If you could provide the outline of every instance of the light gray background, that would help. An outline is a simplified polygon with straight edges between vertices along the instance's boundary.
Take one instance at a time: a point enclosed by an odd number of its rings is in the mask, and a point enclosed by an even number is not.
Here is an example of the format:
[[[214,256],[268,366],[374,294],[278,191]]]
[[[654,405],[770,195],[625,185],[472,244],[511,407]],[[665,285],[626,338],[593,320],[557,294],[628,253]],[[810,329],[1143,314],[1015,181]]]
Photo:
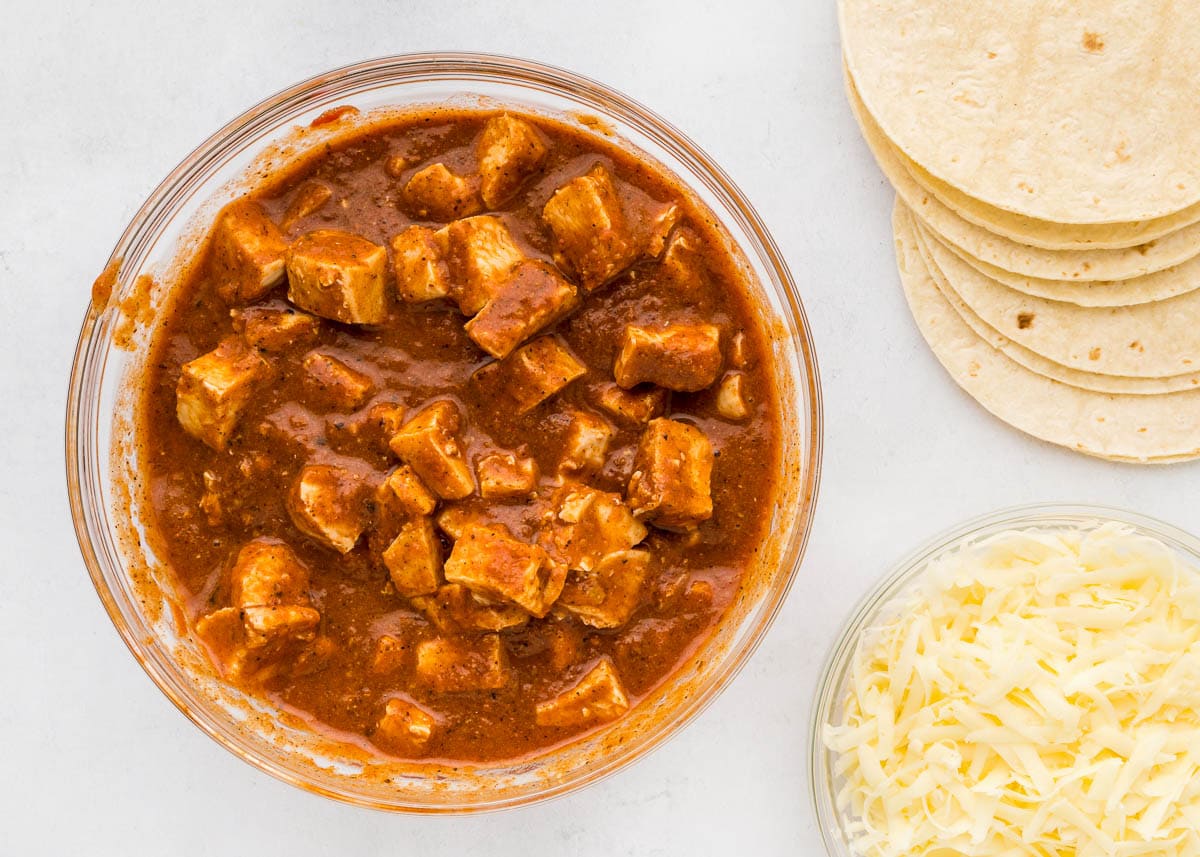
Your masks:
[[[898,288],[889,229],[890,193],[860,140],[842,95],[833,2],[647,2],[311,3],[220,0],[184,4],[123,0],[80,4],[26,3],[7,9],[0,38],[0,294],[0,508],[3,584],[0,594],[0,855],[141,855],[577,854],[582,855],[819,854],[806,783],[807,720],[820,662],[850,606],[895,559],[927,536],[968,516],[1013,503],[1059,499],[1122,504],[1200,531],[1197,467],[1155,470],[1104,464],[1038,443],[991,419],[949,381],[919,338]],[[71,530],[64,485],[62,426],[69,364],[90,285],[133,212],[162,177],[211,131],[250,105],[297,80],[341,64],[392,52],[464,48],[514,54],[565,66],[625,91],[684,129],[723,165],[757,206],[793,268],[815,333],[825,394],[825,461],[816,527],[804,566],[782,614],[747,668],[708,711],[652,757],[592,788],[543,806],[474,818],[415,818],[352,809],[294,790],[250,769],[201,734],[158,693],[118,640],[89,583]]]

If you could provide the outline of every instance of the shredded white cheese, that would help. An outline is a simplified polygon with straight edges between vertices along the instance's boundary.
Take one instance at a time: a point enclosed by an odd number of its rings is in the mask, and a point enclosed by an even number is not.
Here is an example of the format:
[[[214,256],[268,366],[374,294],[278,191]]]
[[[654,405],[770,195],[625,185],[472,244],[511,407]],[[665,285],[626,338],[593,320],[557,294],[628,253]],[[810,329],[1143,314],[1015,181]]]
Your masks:
[[[841,711],[823,735],[835,759],[836,800],[852,850],[863,857],[1044,855],[1058,857],[1200,856],[1200,574],[1163,543],[1113,523],[1097,529],[1009,532],[949,553],[932,562],[913,590],[889,607],[880,624],[865,633],[853,658]]]

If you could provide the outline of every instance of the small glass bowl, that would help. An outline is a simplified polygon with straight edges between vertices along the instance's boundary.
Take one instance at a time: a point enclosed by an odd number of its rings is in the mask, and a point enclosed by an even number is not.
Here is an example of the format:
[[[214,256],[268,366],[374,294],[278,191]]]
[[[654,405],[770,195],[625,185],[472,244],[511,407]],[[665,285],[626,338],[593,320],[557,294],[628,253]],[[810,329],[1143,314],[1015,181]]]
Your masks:
[[[820,468],[822,413],[813,345],[795,284],[773,241],[750,204],[723,171],[687,137],[642,106],[602,85],[556,68],[504,57],[444,53],[388,57],[341,68],[300,83],[250,109],[209,138],[157,187],[120,238],[84,319],[71,376],[66,425],[67,478],[72,514],[81,550],[99,596],[130,651],[157,685],[196,725],[241,759],[286,782],[337,799],[374,808],[418,812],[467,812],[520,805],[566,793],[610,774],[656,748],[711,702],[747,660],[775,616],[797,571],[811,526]],[[158,559],[139,510],[136,388],[154,319],[169,295],[171,271],[192,252],[218,209],[252,179],[354,125],[333,108],[354,104],[364,121],[374,113],[438,104],[494,110],[503,106],[544,114],[632,147],[677,176],[714,215],[729,246],[740,257],[771,335],[784,427],[780,488],[764,559],[747,571],[739,595],[713,636],[653,694],[611,726],[537,757],[496,764],[425,765],[386,761],[350,738],[330,744],[302,720],[223,683],[192,639],[175,597],[169,569]],[[139,308],[139,290],[150,296],[152,311],[130,330],[119,304]]]
[[[1111,521],[1129,525],[1138,534],[1156,538],[1200,567],[1200,539],[1170,524],[1126,510],[1093,505],[1048,503],[1010,507],[968,521],[936,536],[904,558],[857,604],[827,658],[821,674],[810,729],[810,788],[814,812],[829,857],[855,857],[843,831],[843,818],[836,808],[837,781],[833,774],[836,755],[825,746],[822,734],[825,726],[841,715],[847,677],[854,655],[864,632],[875,624],[887,608],[903,597],[935,558],[948,551],[1007,531],[1069,528],[1089,530]]]

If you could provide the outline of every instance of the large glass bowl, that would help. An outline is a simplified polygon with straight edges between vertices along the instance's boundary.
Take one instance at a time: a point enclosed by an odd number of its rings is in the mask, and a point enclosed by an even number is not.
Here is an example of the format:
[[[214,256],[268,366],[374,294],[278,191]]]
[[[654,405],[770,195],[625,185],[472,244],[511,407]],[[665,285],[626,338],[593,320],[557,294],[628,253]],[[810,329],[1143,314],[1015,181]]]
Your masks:
[[[851,664],[864,634],[881,623],[916,583],[934,558],[966,544],[973,544],[1006,531],[1025,531],[1069,528],[1088,530],[1113,521],[1130,526],[1136,533],[1158,539],[1195,566],[1200,568],[1200,539],[1169,524],[1125,510],[1093,505],[1037,504],[1008,508],[974,519],[936,536],[903,559],[856,605],[827,658],[820,679],[810,727],[810,789],[815,814],[829,857],[855,857],[844,831],[845,819],[835,806],[839,782],[833,773],[837,756],[824,746],[823,727],[841,718]]]
[[[129,649],[158,687],[200,728],[245,761],[287,782],[337,799],[383,809],[430,812],[479,810],[524,804],[566,792],[597,780],[648,753],[711,702],[748,658],[776,614],[797,571],[812,521],[821,453],[821,405],[813,345],[793,279],[758,215],[724,172],[688,138],[639,104],[592,81],[561,70],[515,59],[467,54],[424,54],[384,58],[346,67],[309,79],[257,105],[218,131],[183,161],[152,193],[119,240],[85,317],[72,370],[66,426],[67,475],[72,513],[82,552],[98,594]],[[442,766],[389,763],[350,741],[330,746],[299,719],[242,693],[220,680],[195,644],[174,602],[171,575],[156,556],[139,504],[136,400],[131,393],[177,262],[186,258],[215,212],[253,178],[355,124],[354,116],[310,127],[313,119],[340,105],[353,104],[361,114],[445,103],[482,109],[509,106],[554,117],[636,148],[673,173],[712,211],[758,294],[760,311],[772,336],[778,389],[784,413],[784,454],[774,518],[761,563],[747,571],[739,594],[714,636],[655,692],[611,727],[532,759],[503,764]]]

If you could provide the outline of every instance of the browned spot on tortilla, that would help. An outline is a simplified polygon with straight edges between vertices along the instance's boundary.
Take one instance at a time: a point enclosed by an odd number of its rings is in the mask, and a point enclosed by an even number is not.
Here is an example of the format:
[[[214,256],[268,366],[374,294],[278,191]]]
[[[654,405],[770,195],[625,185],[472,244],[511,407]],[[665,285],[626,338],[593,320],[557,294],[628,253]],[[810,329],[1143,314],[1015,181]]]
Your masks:
[[[1017,187],[1029,193],[1034,193],[1034,188],[1024,181],[1018,182]]]
[[[356,115],[360,112],[357,108],[351,105],[340,105],[326,110],[311,121],[310,127],[314,128],[335,122],[345,117]]]
[[[92,284],[91,301],[93,309],[98,313],[105,309],[110,299],[115,286],[122,262],[122,258],[113,258]]]
[[[997,57],[997,53],[991,50],[987,51],[987,56],[989,59],[993,59]]]
[[[1098,417],[1097,418],[1097,422],[1098,422],[1102,423],[1106,421],[1106,418],[1102,416]]]
[[[1081,266],[1084,271],[1090,270],[1091,266],[1090,262],[1085,261],[1083,262],[1082,262]]]
[[[980,364],[975,361],[971,361],[968,367],[968,373],[970,377],[977,377],[979,371],[981,367]]]
[[[1147,432],[1148,429],[1146,427],[1142,427],[1138,429],[1138,433],[1143,433]]]
[[[1129,161],[1131,157],[1126,151],[1127,141],[1122,140],[1115,148],[1114,154],[1118,162],[1125,162]]]
[[[1099,360],[1101,356],[1102,352],[1099,347],[1094,347],[1089,353],[1089,359],[1093,361]]]
[[[1142,353],[1145,351],[1144,346],[1141,345],[1140,341],[1134,341],[1129,344],[1130,349],[1136,350]]]
[[[1135,248],[1141,255],[1145,255],[1148,251],[1150,249],[1155,245],[1156,241],[1150,241],[1143,244],[1139,245]]]
[[[1017,319],[1018,328],[1023,330],[1031,327],[1034,321],[1035,317],[1034,313],[1023,312],[1018,314]]]
[[[1105,44],[1101,35],[1097,33],[1089,31],[1085,31],[1083,35],[1082,42],[1083,47],[1089,52],[1098,53],[1103,51]]]

